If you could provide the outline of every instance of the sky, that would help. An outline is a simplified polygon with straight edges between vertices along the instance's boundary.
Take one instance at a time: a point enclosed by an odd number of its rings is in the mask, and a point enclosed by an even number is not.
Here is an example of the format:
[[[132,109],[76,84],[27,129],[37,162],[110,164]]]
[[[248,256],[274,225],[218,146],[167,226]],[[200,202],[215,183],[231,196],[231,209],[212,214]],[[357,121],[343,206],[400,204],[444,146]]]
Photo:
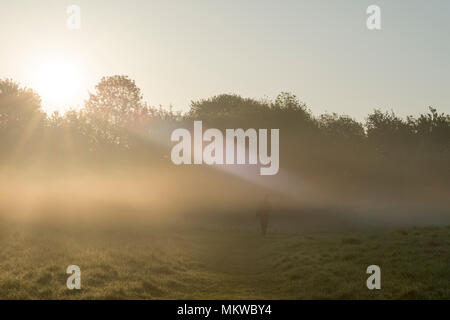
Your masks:
[[[274,99],[281,91],[292,92],[316,114],[331,112],[349,115],[361,121],[374,109],[393,110],[401,116],[416,115],[427,110],[430,105],[450,114],[450,32],[450,0],[398,0],[394,1],[376,0],[315,0],[275,1],[255,0],[237,1],[193,0],[189,1],[113,0],[2,0],[0,4],[0,78],[11,78],[38,91],[43,98],[44,109],[48,111],[82,107],[84,100],[103,76],[122,74],[134,79],[150,105],[168,107],[172,105],[175,110],[188,111],[190,102],[223,93],[235,93],[246,97]],[[367,30],[367,6],[377,4],[381,9],[381,30]],[[66,24],[68,17],[66,10],[69,5],[78,5],[81,10],[81,30],[69,30]]]

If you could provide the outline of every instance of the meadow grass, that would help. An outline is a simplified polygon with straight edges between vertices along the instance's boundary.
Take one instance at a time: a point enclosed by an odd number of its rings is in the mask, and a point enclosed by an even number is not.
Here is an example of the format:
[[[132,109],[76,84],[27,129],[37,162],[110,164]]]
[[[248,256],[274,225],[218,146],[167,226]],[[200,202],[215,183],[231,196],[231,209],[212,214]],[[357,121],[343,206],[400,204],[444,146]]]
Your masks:
[[[450,227],[432,227],[389,230],[374,230],[363,232],[295,234],[272,233],[265,237],[253,232],[193,228],[110,225],[75,227],[46,224],[11,224],[4,222],[0,225],[0,299],[7,299],[450,299]],[[381,290],[368,290],[366,286],[366,267],[373,264],[381,266]],[[68,290],[66,268],[73,263],[81,268],[81,290]]]

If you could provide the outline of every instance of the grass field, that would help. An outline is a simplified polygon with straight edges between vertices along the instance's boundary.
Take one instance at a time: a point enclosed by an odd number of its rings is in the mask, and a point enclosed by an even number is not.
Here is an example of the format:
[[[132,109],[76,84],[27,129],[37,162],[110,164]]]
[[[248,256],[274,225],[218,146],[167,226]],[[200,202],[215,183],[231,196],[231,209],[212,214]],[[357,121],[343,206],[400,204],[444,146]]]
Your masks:
[[[208,229],[110,225],[71,228],[48,224],[11,224],[3,221],[0,225],[0,298],[7,299],[265,299],[450,299],[450,227],[436,227],[387,230],[375,230],[364,232],[292,234],[273,233],[264,238],[255,232],[233,231]],[[373,264],[379,265],[382,271],[381,280],[382,289],[370,291],[366,287],[366,267]],[[73,264],[80,266],[82,290],[71,290],[66,289],[66,267]]]

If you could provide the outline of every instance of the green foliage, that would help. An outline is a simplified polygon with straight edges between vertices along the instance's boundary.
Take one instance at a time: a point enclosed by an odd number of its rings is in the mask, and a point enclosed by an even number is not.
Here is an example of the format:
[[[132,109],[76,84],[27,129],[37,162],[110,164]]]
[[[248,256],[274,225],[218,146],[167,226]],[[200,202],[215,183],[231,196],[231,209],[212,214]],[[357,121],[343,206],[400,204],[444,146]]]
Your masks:
[[[325,114],[315,117],[304,103],[293,94],[282,92],[273,101],[245,98],[235,94],[223,94],[191,102],[190,110],[184,114],[148,106],[134,81],[125,76],[103,77],[81,111],[70,111],[63,115],[55,114],[44,117],[40,109],[40,97],[30,89],[24,89],[10,80],[0,81],[0,143],[11,148],[19,149],[21,153],[10,153],[29,159],[85,159],[89,161],[110,161],[126,158],[130,161],[151,156],[160,160],[170,153],[169,144],[171,130],[180,127],[190,128],[194,120],[203,120],[206,126],[221,128],[279,128],[281,133],[280,144],[280,155],[284,169],[302,175],[315,176],[322,183],[339,183],[342,179],[351,184],[360,185],[393,186],[398,183],[447,185],[450,180],[448,165],[450,154],[450,117],[430,107],[428,113],[403,119],[393,113],[376,110],[368,116],[364,124],[345,115]],[[42,154],[38,157],[23,157],[24,154],[38,153]],[[21,136],[23,141],[20,149],[15,147]]]

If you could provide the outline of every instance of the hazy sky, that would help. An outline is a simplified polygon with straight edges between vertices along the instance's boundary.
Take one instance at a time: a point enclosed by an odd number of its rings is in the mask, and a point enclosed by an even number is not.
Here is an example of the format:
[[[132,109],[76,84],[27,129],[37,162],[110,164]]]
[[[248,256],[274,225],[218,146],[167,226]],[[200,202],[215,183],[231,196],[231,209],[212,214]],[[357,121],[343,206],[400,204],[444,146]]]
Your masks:
[[[450,114],[450,0],[407,0],[385,1],[378,0],[244,1],[224,0],[220,1],[80,0],[0,0],[0,78],[10,77],[25,85],[36,87],[42,76],[42,69],[50,59],[59,59],[74,66],[78,74],[75,80],[77,88],[64,96],[64,107],[81,105],[88,89],[92,89],[103,75],[125,74],[136,80],[150,105],[173,105],[176,110],[187,110],[190,101],[222,93],[235,93],[254,98],[273,98],[281,91],[290,91],[306,102],[315,114],[326,111],[348,114],[362,120],[373,108],[393,109],[401,115],[414,114],[425,110],[430,104]],[[381,7],[382,31],[369,31],[366,27],[366,8],[374,3]],[[71,3],[81,7],[81,31],[71,31],[66,28],[66,9]],[[48,109],[61,101],[47,93],[42,95]],[[55,71],[47,72],[50,78]]]

